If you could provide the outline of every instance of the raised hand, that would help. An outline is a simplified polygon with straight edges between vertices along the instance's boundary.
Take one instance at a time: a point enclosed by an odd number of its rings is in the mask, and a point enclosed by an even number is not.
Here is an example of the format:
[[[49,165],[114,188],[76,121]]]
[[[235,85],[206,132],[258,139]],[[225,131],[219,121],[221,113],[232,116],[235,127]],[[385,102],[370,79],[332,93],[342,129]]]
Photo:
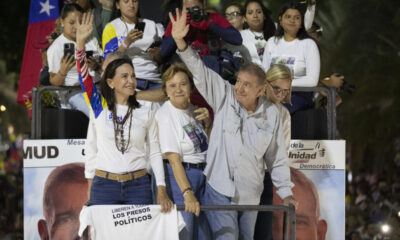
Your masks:
[[[185,49],[187,45],[184,39],[184,38],[187,34],[189,30],[190,25],[188,24],[187,23],[187,13],[186,9],[183,9],[181,13],[177,7],[176,10],[176,21],[174,18],[171,12],[169,12],[169,16],[172,26],[171,34],[175,41],[179,50],[181,50]]]
[[[94,19],[93,15],[89,12],[83,14],[81,21],[77,18],[76,23],[77,21],[77,31],[76,36],[77,46],[77,50],[83,50],[85,46],[85,44],[88,38],[92,35],[93,29],[93,19]]]

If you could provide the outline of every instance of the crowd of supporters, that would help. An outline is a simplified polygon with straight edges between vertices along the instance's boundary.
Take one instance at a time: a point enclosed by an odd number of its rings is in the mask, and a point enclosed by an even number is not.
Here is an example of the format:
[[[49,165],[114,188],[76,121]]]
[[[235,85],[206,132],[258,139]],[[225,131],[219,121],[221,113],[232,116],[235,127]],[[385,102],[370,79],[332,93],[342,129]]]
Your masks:
[[[276,20],[272,20],[269,11],[261,1],[249,0],[243,5],[236,3],[226,6],[224,13],[220,14],[206,10],[206,1],[196,0],[181,1],[166,1],[165,11],[175,13],[175,7],[183,7],[188,10],[187,21],[189,28],[185,40],[200,56],[203,63],[232,85],[236,85],[236,75],[240,68],[247,63],[256,63],[267,73],[264,91],[262,95],[278,107],[280,116],[284,121],[284,133],[285,146],[279,146],[286,151],[290,137],[290,116],[296,112],[314,107],[316,95],[309,92],[292,92],[292,87],[307,87],[326,86],[341,89],[343,84],[343,75],[337,74],[321,79],[319,75],[320,69],[320,58],[317,44],[319,40],[318,29],[313,26],[316,2],[308,0],[306,4],[297,2],[284,5]],[[88,75],[95,84],[101,81],[103,74],[109,73],[105,66],[116,59],[124,59],[132,62],[134,70],[137,92],[135,96],[142,106],[147,107],[144,101],[161,102],[165,101],[167,96],[172,100],[170,85],[177,74],[168,73],[168,67],[179,68],[175,62],[180,61],[176,53],[178,47],[173,35],[172,23],[161,24],[140,17],[137,0],[125,0],[73,1],[69,0],[62,10],[53,33],[48,36],[49,46],[42,50],[43,64],[40,82],[44,85],[70,86],[81,85],[85,92],[71,92],[62,96],[62,108],[78,109],[90,117],[90,111],[86,104],[88,99],[96,119],[106,108],[99,108],[102,100],[84,83]],[[348,188],[346,227],[346,239],[382,239],[383,235],[377,228],[380,222],[387,222],[392,228],[392,234],[396,234],[398,227],[397,211],[393,216],[394,208],[399,209],[399,203],[388,200],[390,195],[399,190],[399,186],[388,182],[373,182],[373,176],[362,174],[354,177]],[[6,226],[6,232],[18,232],[22,230],[21,215],[15,215],[14,221],[3,221],[3,215],[7,216],[12,209],[22,211],[21,192],[22,187],[20,158],[13,160],[12,156],[7,156],[4,161],[9,169],[4,176],[0,171],[2,196],[7,196],[0,218],[1,227]],[[180,158],[165,153],[163,167],[169,167],[169,175],[178,179],[174,183],[175,195],[183,195],[185,199],[175,200],[169,196],[174,202],[187,203],[187,211],[199,215],[199,202],[202,198],[188,181],[189,173],[177,169],[175,160]],[[213,121],[215,109],[190,82],[186,97],[190,97],[190,105],[183,104],[183,109],[190,109],[194,106],[207,109],[199,130],[207,133],[197,137],[199,141],[212,137],[206,129],[211,128],[213,123],[204,124],[204,117]],[[84,39],[86,43],[79,47],[79,27],[82,16],[87,17],[90,11],[93,20],[85,19],[93,26],[91,38]],[[116,127],[115,135],[120,134],[120,138],[115,137],[116,147],[115,152],[125,152],[129,146],[130,136],[123,135]],[[182,153],[180,148],[176,151],[189,159],[187,166],[196,165],[196,169],[204,170],[205,156],[196,157],[202,160],[194,163],[190,161],[194,154]],[[194,152],[203,153],[208,145],[200,144],[194,147]],[[133,102],[125,111],[125,116],[132,118],[131,112],[137,102]],[[117,116],[120,110],[118,106],[112,109],[108,103],[111,116]],[[95,177],[94,164],[89,171],[85,172],[88,179]],[[193,81],[187,69],[182,67],[185,79]],[[161,197],[157,202],[168,208],[169,203]],[[113,119],[114,127],[125,123],[121,120]],[[162,153],[170,152],[171,148],[161,146]],[[162,183],[156,182],[159,186],[159,192],[163,193]],[[115,94],[110,80],[109,85],[111,94]],[[93,127],[88,133],[100,130]],[[96,144],[96,137],[88,136]],[[110,96],[117,106],[120,103]],[[272,183],[270,178],[267,186],[272,187]],[[338,97],[336,106],[342,101]],[[115,72],[109,77],[114,79]],[[193,114],[190,121],[195,121]],[[267,170],[265,177],[270,177]],[[169,147],[167,139],[164,144]],[[166,72],[169,77],[163,78]],[[186,235],[184,239],[192,239]],[[268,198],[264,203],[269,204]],[[124,137],[128,142],[126,146]],[[120,61],[121,66],[125,63]]]
[[[23,239],[23,195],[22,156],[22,138],[16,138],[14,134],[10,134],[9,141],[4,141],[0,143],[0,222],[0,238],[8,240]]]
[[[346,239],[351,240],[369,240],[392,239],[400,239],[400,184],[399,177],[396,173],[390,178],[379,177],[370,170],[365,170],[353,175],[349,170],[346,198]],[[395,173],[400,171],[400,165],[396,165]]]

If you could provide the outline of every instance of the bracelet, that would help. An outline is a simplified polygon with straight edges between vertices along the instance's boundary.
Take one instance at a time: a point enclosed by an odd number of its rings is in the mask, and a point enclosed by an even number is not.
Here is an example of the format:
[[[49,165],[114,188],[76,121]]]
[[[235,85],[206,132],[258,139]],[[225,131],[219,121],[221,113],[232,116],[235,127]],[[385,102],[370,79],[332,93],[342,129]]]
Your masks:
[[[186,193],[190,192],[194,193],[191,187],[189,187],[187,188],[182,191],[182,192],[183,197]]]
[[[128,48],[129,47],[125,44],[124,40],[121,44],[124,48]]]

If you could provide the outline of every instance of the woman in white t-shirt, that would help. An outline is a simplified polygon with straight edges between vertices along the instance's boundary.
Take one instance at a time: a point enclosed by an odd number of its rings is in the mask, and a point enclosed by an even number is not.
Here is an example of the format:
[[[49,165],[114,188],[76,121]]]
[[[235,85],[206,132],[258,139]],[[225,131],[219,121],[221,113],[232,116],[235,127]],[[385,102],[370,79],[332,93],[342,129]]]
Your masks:
[[[84,42],[93,32],[93,17],[89,14],[84,14],[82,24],[78,23],[76,55],[81,84],[90,105],[91,111],[86,143],[85,158],[85,176],[88,180],[89,190],[89,205],[130,204],[153,204],[153,198],[149,175],[147,169],[150,164],[157,184],[157,203],[161,204],[163,211],[167,211],[173,206],[167,195],[164,178],[164,171],[158,139],[157,127],[154,120],[155,110],[154,106],[140,106],[135,97],[136,82],[135,73],[131,60],[126,58],[116,59],[108,63],[100,82],[100,90],[99,92],[92,78],[88,73],[87,61]]]
[[[111,22],[106,25],[103,32],[102,41],[104,53],[104,60],[109,52],[120,51],[126,53],[132,60],[134,66],[137,79],[137,88],[141,90],[160,88],[161,84],[160,73],[158,67],[158,61],[160,61],[160,48],[158,43],[161,43],[161,38],[164,32],[159,29],[154,21],[142,18],[140,18],[139,9],[139,0],[116,0],[114,2],[111,17]]]
[[[243,45],[249,53],[241,54],[244,56],[244,60],[247,61],[246,56],[250,56],[250,61],[259,65],[262,66],[263,59],[264,53],[268,39],[273,36],[276,30],[276,24],[271,20],[270,16],[270,12],[263,4],[260,0],[247,0],[244,6],[243,11],[243,15],[245,20],[244,27],[243,25],[244,30],[240,31],[243,39]],[[315,5],[311,5],[307,7],[305,27],[308,29],[312,24],[314,17]]]
[[[243,39],[243,45],[248,51],[252,62],[261,65],[265,46],[268,38],[274,35],[275,29],[275,24],[271,19],[269,15],[269,10],[265,7],[261,1],[257,0],[247,0],[244,6],[244,16],[245,22],[244,26],[245,30],[240,31]]]
[[[304,27],[303,21],[304,17],[298,4],[294,3],[285,4],[279,15],[279,25],[275,36],[269,39],[264,53],[263,62],[264,69],[267,70],[274,64],[284,64],[291,69],[293,78],[292,86],[297,87],[313,87],[317,86],[320,72],[320,57],[318,48],[314,40],[309,37]],[[296,92],[292,94],[291,104],[285,104],[291,114],[297,111],[313,107],[312,92]]]
[[[180,239],[209,239],[204,235],[205,219],[203,213],[200,214],[200,207],[199,202],[202,201],[205,184],[205,178],[203,172],[206,162],[206,154],[208,147],[208,140],[207,133],[210,129],[210,121],[208,112],[205,108],[197,109],[188,101],[192,90],[194,89],[193,76],[184,64],[172,64],[162,76],[162,87],[169,100],[158,110],[155,117],[158,127],[161,151],[163,155],[165,166],[166,184],[171,198],[175,204],[185,204],[185,212],[182,212],[186,225],[185,229],[180,232]],[[203,120],[205,126],[201,125]],[[194,215],[199,216],[200,215],[197,219]],[[194,230],[198,227],[198,231]],[[200,235],[193,235],[197,233]]]
[[[57,86],[79,86],[79,79],[74,57],[74,49],[76,45],[76,32],[77,22],[81,17],[84,11],[78,4],[66,4],[63,8],[60,15],[63,32],[59,37],[57,37],[49,48],[47,54],[51,84]],[[95,38],[93,38],[86,42],[85,47],[88,51],[93,51],[93,56],[88,59],[88,66],[91,71],[89,72],[91,76],[95,76],[95,70],[100,69],[100,64],[96,62],[95,58],[101,59],[102,53]],[[74,92],[66,95],[68,101],[71,106],[65,106],[68,108],[77,109],[84,113],[89,117],[89,109],[81,92]],[[71,50],[67,52],[66,47]]]

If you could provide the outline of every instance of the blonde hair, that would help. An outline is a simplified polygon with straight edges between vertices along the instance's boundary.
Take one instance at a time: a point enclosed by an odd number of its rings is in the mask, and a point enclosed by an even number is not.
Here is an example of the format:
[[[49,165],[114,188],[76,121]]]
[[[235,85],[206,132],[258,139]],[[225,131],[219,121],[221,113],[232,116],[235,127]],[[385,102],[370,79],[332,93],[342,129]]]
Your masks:
[[[190,86],[192,91],[193,91],[194,87],[193,76],[191,72],[189,70],[184,63],[173,63],[162,75],[162,89],[165,96],[167,96],[166,89],[166,82],[173,78],[176,74],[180,72],[185,73],[188,77]]]
[[[272,65],[266,73],[266,77],[265,80],[266,82],[271,83],[277,80],[282,79],[289,80],[290,82],[290,89],[289,93],[284,100],[284,103],[288,103],[291,104],[291,99],[292,85],[291,87],[292,80],[292,76],[291,71],[286,65],[280,64],[274,64],[276,65]]]

